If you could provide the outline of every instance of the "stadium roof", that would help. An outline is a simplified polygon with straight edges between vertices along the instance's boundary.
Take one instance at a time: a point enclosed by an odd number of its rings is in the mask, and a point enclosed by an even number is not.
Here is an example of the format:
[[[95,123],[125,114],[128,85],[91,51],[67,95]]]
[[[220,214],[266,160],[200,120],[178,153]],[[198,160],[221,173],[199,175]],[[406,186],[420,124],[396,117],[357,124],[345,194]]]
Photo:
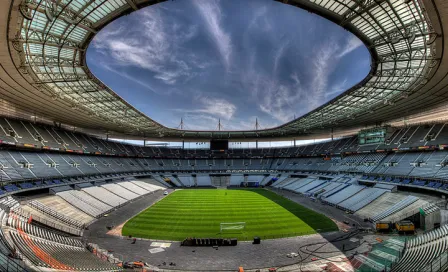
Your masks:
[[[285,0],[281,2],[309,10],[330,20],[350,31],[363,41],[371,53],[372,65],[369,75],[360,83],[319,108],[295,120],[275,128],[255,131],[190,131],[167,128],[140,112],[121,98],[94,76],[86,65],[86,50],[94,35],[110,22],[119,17],[140,9],[163,1],[145,0],[8,0],[0,2],[0,110],[5,115],[23,118],[31,115],[44,117],[53,121],[87,129],[93,129],[115,135],[125,135],[150,139],[162,138],[193,140],[215,138],[246,139],[294,138],[302,135],[328,133],[331,128],[349,128],[372,125],[439,105],[448,97],[447,60],[446,60],[443,25],[447,26],[448,2],[441,0]]]

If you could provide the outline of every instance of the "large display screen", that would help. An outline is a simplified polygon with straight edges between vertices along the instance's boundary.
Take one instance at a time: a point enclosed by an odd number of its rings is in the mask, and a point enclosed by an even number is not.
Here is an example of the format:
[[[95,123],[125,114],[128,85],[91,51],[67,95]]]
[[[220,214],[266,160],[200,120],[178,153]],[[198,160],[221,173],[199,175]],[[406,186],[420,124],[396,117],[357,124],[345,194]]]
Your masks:
[[[358,141],[359,145],[372,144],[378,144],[385,143],[386,139],[387,132],[387,128],[383,127],[379,127],[381,128],[374,128],[363,130],[361,130],[358,134]]]
[[[228,150],[228,140],[211,140],[210,145],[210,149],[213,150]]]

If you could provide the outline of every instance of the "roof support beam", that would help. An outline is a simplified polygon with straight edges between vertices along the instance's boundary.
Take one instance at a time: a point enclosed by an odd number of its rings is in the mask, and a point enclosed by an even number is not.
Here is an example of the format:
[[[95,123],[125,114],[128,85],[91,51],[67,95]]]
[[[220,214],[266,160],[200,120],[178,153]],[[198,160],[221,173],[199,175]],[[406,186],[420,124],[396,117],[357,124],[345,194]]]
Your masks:
[[[66,43],[64,44],[60,43],[56,43],[49,41],[44,41],[33,39],[26,39],[28,40],[23,39],[19,39],[17,40],[13,40],[21,43],[34,44],[40,44],[46,46],[56,47],[59,48],[70,49],[78,51],[85,51],[85,49],[80,47],[74,46],[72,46]]]
[[[342,16],[344,18],[342,23],[340,25],[344,25],[361,15],[379,5],[385,1],[386,0],[351,0],[356,3],[345,12]]]
[[[25,18],[17,30],[15,39],[11,40],[22,60],[19,69],[25,67],[23,74],[29,71],[39,88],[51,91],[57,101],[63,99],[71,103],[84,114],[90,113],[99,125],[102,119],[106,121],[101,128],[114,129],[118,131],[126,131],[131,135],[138,135],[146,130],[151,137],[159,137],[153,132],[154,127],[166,137],[193,137],[206,138],[211,137],[232,138],[237,137],[244,138],[286,136],[295,135],[314,128],[318,130],[331,127],[339,123],[354,124],[358,121],[353,119],[369,110],[371,106],[386,107],[404,95],[411,92],[424,81],[429,73],[434,55],[435,46],[431,46],[429,32],[433,31],[429,19],[420,15],[426,11],[419,1],[399,1],[393,5],[384,0],[331,0],[321,1],[299,0],[277,0],[304,8],[327,18],[351,31],[368,45],[373,61],[369,76],[361,83],[352,88],[349,92],[333,100],[302,117],[274,129],[267,130],[236,132],[215,132],[209,131],[189,133],[163,127],[122,100],[92,75],[87,67],[82,66],[85,54],[83,47],[92,39],[97,30],[115,18],[148,5],[154,4],[163,0],[126,0],[112,6],[108,0],[84,0],[82,5],[77,1],[43,0],[23,0],[20,11]],[[31,24],[37,28],[44,28],[40,30],[30,28]],[[35,18],[31,8],[37,11]],[[33,53],[42,53],[41,57]],[[372,47],[373,42],[378,43]]]
[[[131,8],[135,11],[139,9],[138,8],[134,2],[133,0],[126,0],[126,1]]]
[[[53,33],[43,32],[40,30],[32,28],[32,27],[27,26],[23,28],[25,31],[25,36],[24,38],[22,34],[18,35],[18,39],[22,39],[26,42],[31,40],[52,42],[60,44],[62,44],[61,41],[64,41],[64,45],[65,44],[75,47],[79,47],[80,49],[79,42],[71,39],[65,36],[61,36]]]
[[[58,19],[63,20],[67,23],[74,25],[76,25],[81,28],[88,31],[96,34],[98,32],[90,26],[88,22],[87,25],[84,20],[83,20],[79,22],[75,22],[72,18],[68,17],[58,17],[54,19],[54,20]],[[41,13],[45,16],[46,12],[46,10],[42,8],[42,7],[35,4],[27,4],[27,7],[32,10],[34,10]]]

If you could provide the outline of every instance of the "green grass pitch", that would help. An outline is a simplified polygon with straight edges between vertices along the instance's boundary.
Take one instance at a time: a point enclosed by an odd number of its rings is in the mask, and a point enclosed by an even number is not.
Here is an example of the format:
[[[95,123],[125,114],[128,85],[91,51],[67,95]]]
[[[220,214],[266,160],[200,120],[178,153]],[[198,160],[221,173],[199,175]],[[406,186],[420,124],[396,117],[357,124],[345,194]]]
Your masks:
[[[325,216],[308,209],[270,191],[262,189],[187,189],[176,191],[142,212],[127,222],[122,229],[122,235],[153,239],[170,240],[182,240],[188,237],[196,237],[205,238],[210,237],[237,238],[241,240],[251,240],[255,236],[259,236],[263,239],[303,235],[337,230],[337,227],[333,221]],[[227,222],[246,222],[246,230],[227,230],[220,234],[220,223]]]

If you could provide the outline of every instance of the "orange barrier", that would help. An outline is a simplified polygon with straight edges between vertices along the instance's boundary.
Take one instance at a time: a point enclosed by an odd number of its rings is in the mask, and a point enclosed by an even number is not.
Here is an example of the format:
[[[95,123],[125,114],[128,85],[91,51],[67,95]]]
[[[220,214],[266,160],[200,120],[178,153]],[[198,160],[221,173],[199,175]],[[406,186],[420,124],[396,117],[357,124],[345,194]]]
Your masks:
[[[43,250],[33,242],[31,238],[20,228],[20,224],[17,224],[17,230],[25,242],[28,246],[39,259],[46,263],[52,268],[64,270],[69,270],[73,271],[75,270],[71,267],[66,265],[53,258],[53,257]],[[19,220],[15,215],[14,217],[15,220]]]

